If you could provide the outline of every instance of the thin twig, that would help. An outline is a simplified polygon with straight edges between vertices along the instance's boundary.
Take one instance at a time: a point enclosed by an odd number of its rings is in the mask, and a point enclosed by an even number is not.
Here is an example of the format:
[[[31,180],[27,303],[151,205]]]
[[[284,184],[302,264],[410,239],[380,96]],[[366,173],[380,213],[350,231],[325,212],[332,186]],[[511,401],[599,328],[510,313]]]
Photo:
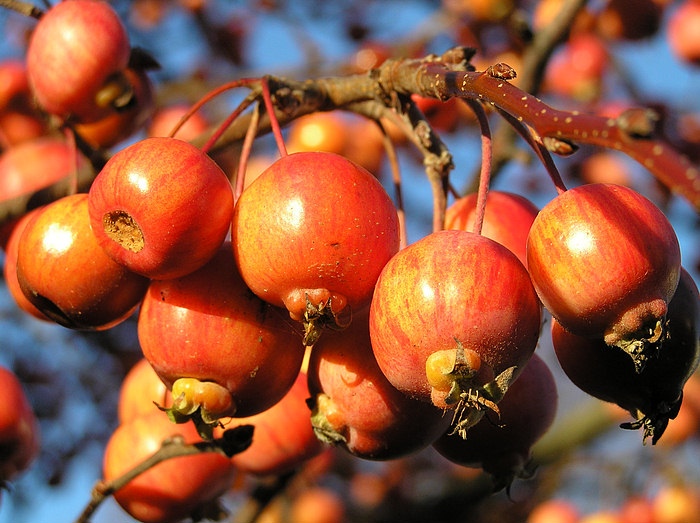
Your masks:
[[[491,171],[492,150],[491,143],[491,132],[487,116],[483,107],[480,103],[470,99],[463,99],[470,107],[476,116],[481,130],[482,154],[479,184],[477,195],[476,212],[473,232],[477,234],[481,234],[484,218],[490,181]]]
[[[272,131],[281,157],[287,156],[287,152],[278,120],[275,115],[275,109],[271,99],[268,79],[264,77],[261,81],[263,101],[270,119]]]
[[[533,150],[541,162],[545,167],[559,195],[567,190],[562,178],[548,150],[532,136],[531,132],[521,123],[509,114],[497,108],[499,113],[526,142]]]
[[[258,102],[253,111],[248,133],[246,133],[241,150],[238,167],[234,195],[234,205],[242,193],[245,186],[245,179],[247,170],[247,166],[254,139],[257,133],[260,113],[260,106]]]
[[[202,153],[208,154],[211,149],[230,125],[249,107],[258,96],[257,92],[254,91],[248,94],[235,109],[218,127],[201,148]]]
[[[226,91],[236,88],[250,85],[259,82],[259,79],[251,78],[247,78],[226,83],[212,90],[201,98],[194,104],[190,108],[180,119],[171,131],[169,135],[170,137],[174,137],[178,131],[186,121],[204,105],[209,101]]]
[[[109,482],[99,481],[93,489],[91,499],[78,518],[75,523],[86,523],[104,501],[135,478],[163,461],[179,457],[208,453],[216,453],[224,455],[228,458],[247,449],[252,441],[253,433],[253,425],[240,425],[225,432],[224,437],[210,441],[202,441],[190,444],[185,443],[181,436],[165,439],[158,451],[122,475]]]
[[[517,71],[519,88],[527,93],[538,94],[547,63],[557,45],[565,39],[575,18],[587,4],[587,0],[565,0],[561,4],[558,14],[552,22],[536,33],[533,39],[523,53],[521,69]],[[503,166],[511,159],[515,150],[514,143],[516,135],[512,127],[503,123],[494,134],[494,142],[493,173],[498,173]],[[474,174],[468,192],[474,192],[478,185],[478,174]]]
[[[44,15],[44,11],[38,7],[30,3],[19,0],[0,0],[0,7],[7,8],[25,16],[39,19]]]
[[[398,161],[397,153],[393,143],[385,128],[378,119],[376,121],[382,132],[382,138],[384,147],[389,163],[394,188],[394,192],[399,224],[400,238],[400,250],[407,246],[407,235],[405,213],[402,191],[401,178],[401,173]]]

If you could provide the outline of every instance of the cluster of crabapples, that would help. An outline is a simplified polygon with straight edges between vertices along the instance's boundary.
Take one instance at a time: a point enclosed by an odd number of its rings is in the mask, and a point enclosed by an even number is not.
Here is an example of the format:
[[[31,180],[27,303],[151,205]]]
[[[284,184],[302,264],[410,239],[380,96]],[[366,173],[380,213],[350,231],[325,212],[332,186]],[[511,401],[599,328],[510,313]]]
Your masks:
[[[13,225],[6,242],[5,278],[22,309],[69,328],[102,330],[114,327],[138,311],[137,330],[145,362],[122,392],[120,423],[105,452],[104,479],[114,479],[151,454],[165,438],[179,434],[188,441],[225,437],[227,427],[250,424],[256,427],[251,446],[230,458],[214,453],[178,458],[158,465],[117,491],[117,501],[140,521],[165,522],[185,517],[232,486],[238,471],[262,475],[281,473],[320,453],[328,442],[364,459],[393,460],[430,446],[455,463],[486,469],[499,487],[528,472],[532,445],[550,428],[556,410],[557,394],[552,373],[535,352],[543,323],[543,305],[550,314],[553,344],[564,371],[580,389],[629,411],[634,419],[628,424],[656,442],[681,406],[683,386],[700,361],[700,298],[695,282],[681,266],[679,243],[669,221],[653,203],[624,185],[590,184],[564,191],[540,211],[520,195],[490,191],[481,232],[473,232],[478,199],[472,195],[456,201],[447,211],[445,229],[402,247],[398,211],[380,182],[369,171],[339,154],[315,151],[284,153],[235,199],[230,180],[212,158],[190,143],[173,137],[149,137],[121,149],[108,160],[86,192],[80,192],[35,209]],[[142,72],[129,69],[129,39],[108,3],[74,0],[58,4],[43,16],[32,37],[27,58],[29,85],[45,111],[84,128],[112,117],[128,118],[123,130],[140,120],[139,98],[151,104],[147,80],[139,87]],[[66,20],[73,26],[99,25],[111,47],[105,50],[64,34]],[[111,58],[88,72],[79,58],[88,51]],[[62,67],[58,49],[72,49],[74,67]]]
[[[262,473],[280,472],[321,451],[317,436],[365,459],[395,459],[431,445],[456,463],[483,467],[501,484],[526,471],[531,445],[550,427],[558,398],[551,373],[535,353],[542,322],[541,302],[551,313],[554,346],[566,373],[585,391],[626,408],[655,443],[680,407],[683,385],[699,362],[700,297],[693,281],[681,267],[677,239],[665,216],[649,201],[625,186],[589,184],[565,191],[539,211],[520,196],[491,191],[482,234],[471,232],[475,203],[473,196],[457,201],[447,212],[447,228],[400,249],[398,211],[375,176],[338,154],[305,151],[280,157],[244,191],[234,206],[231,184],[216,163],[194,146],[174,138],[148,138],[116,152],[96,178],[88,192],[65,197],[33,212],[24,227],[16,227],[16,278],[24,297],[39,313],[69,328],[105,329],[124,320],[139,306],[138,335],[143,354],[169,395],[140,396],[158,402],[174,421],[195,421],[175,426],[158,409],[145,416],[126,416],[105,453],[105,476],[112,479],[134,463],[110,457],[119,449],[139,447],[132,438],[149,430],[157,441],[178,430],[213,438],[232,417],[235,425],[273,412],[283,401],[295,402],[277,423],[249,422],[260,429],[252,439],[280,441],[265,431],[282,431],[289,440],[292,413],[300,415],[300,441],[276,451],[276,464],[252,459],[237,468]],[[193,494],[177,509],[180,516],[192,510],[192,500],[216,494],[233,480],[237,457],[210,456],[212,471],[197,480],[210,486],[188,486]],[[116,499],[143,521],[168,521],[174,516],[149,516],[137,487],[122,489]],[[306,347],[311,347],[307,371],[301,373]],[[212,478],[220,475],[222,488],[211,489]]]

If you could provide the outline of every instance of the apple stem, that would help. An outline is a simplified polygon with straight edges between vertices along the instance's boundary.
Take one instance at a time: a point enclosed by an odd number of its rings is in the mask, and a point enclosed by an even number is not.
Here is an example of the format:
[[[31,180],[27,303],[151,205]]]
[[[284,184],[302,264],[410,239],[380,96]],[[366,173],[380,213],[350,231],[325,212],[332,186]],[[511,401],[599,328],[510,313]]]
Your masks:
[[[562,178],[546,146],[535,138],[531,132],[517,119],[508,113],[497,107],[498,112],[528,144],[533,150],[546,169],[551,180],[556,188],[557,194],[561,194],[567,190]]]
[[[189,110],[182,116],[180,120],[171,131],[168,136],[173,137],[187,120],[205,104],[212,99],[226,91],[236,88],[251,85],[258,80],[254,78],[245,78],[226,83],[212,90],[208,93],[204,95],[201,99],[191,106]]]
[[[236,183],[234,193],[234,205],[242,193],[245,186],[245,179],[248,161],[252,148],[253,142],[257,133],[260,114],[260,107],[258,103],[252,113],[252,117],[242,145],[238,168],[236,176]]]
[[[263,100],[270,119],[271,128],[277,144],[281,157],[287,157],[287,152],[282,135],[278,119],[275,114],[270,92],[268,78],[264,76],[261,80]]]
[[[400,241],[400,249],[404,248],[407,244],[407,236],[401,182],[401,174],[396,149],[392,141],[385,128],[379,120],[375,120],[382,132],[383,136],[383,144],[389,162],[395,194],[395,200],[399,223]]]
[[[255,99],[257,95],[251,92],[227,118],[222,122],[211,136],[202,147],[201,150],[203,153],[207,154],[216,143],[230,125],[239,117],[241,113],[251,105]]]
[[[482,230],[489,187],[490,183],[492,162],[492,146],[490,126],[484,109],[480,102],[469,99],[463,99],[466,104],[471,108],[475,115],[479,124],[481,133],[482,152],[481,165],[477,198],[475,221],[473,227],[473,232],[480,235]]]

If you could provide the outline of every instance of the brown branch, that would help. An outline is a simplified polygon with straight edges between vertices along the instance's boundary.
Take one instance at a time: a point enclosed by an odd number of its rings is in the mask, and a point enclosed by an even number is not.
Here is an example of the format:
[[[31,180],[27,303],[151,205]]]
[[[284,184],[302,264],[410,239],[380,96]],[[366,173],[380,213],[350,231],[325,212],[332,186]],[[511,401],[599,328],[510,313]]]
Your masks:
[[[39,19],[44,15],[44,11],[38,7],[30,3],[19,0],[0,0],[0,6],[14,11],[25,16],[37,19]]]
[[[547,63],[557,45],[565,39],[574,20],[587,3],[587,0],[564,0],[556,17],[551,23],[536,33],[532,41],[524,51],[522,59],[522,67],[517,71],[519,88],[528,93],[537,94],[540,86]],[[494,143],[493,170],[494,176],[511,159],[516,152],[515,143],[516,134],[511,126],[503,124],[495,131],[493,139]],[[478,184],[478,174],[474,174],[468,192],[474,192]]]
[[[508,83],[482,74],[469,72],[458,75],[443,72],[446,90],[451,94],[477,98],[502,109],[530,127],[542,138],[552,138],[558,141],[569,141],[575,143],[584,143],[618,150],[625,153],[648,169],[659,181],[674,191],[684,196],[700,212],[700,172],[682,155],[665,142],[653,138],[653,133],[641,132],[629,128],[628,115],[624,114],[615,119],[591,114],[556,110]]]
[[[351,76],[294,82],[278,79],[270,82],[281,125],[309,112],[345,108],[354,103],[371,100],[390,105],[392,93],[405,97],[414,94],[446,100],[455,96],[471,98],[498,107],[531,128],[542,140],[551,139],[555,142],[583,143],[620,150],[639,162],[666,186],[687,198],[700,211],[700,176],[696,167],[666,143],[643,133],[631,132],[620,118],[614,119],[588,114],[556,110],[505,80],[483,73],[470,71],[464,49],[455,48],[439,57],[431,55],[422,59],[408,60],[388,60],[369,75]],[[233,124],[227,139],[239,140],[244,134],[247,122],[242,120]],[[431,182],[437,187],[444,183],[440,175],[431,175]],[[269,120],[261,121],[261,132],[269,132]],[[413,126],[416,135],[420,135],[419,127]],[[435,205],[440,206],[437,195]]]
[[[620,150],[644,165],[663,184],[686,198],[700,211],[700,175],[698,169],[669,145],[653,136],[654,123],[644,111],[624,114],[616,119],[587,114],[557,110],[509,83],[506,78],[484,72],[475,72],[469,62],[474,50],[466,48],[453,48],[440,56],[430,55],[420,59],[388,60],[367,75],[312,79],[301,82],[270,77],[269,82],[275,117],[282,126],[310,112],[339,109],[361,111],[391,110],[396,112],[413,143],[423,155],[425,168],[433,190],[434,230],[442,229],[449,185],[448,173],[452,166],[451,154],[409,98],[411,94],[447,100],[453,97],[463,97],[489,104],[509,114],[519,122],[527,125],[545,146],[567,149],[577,142]],[[242,140],[249,128],[251,115],[247,112],[236,119],[218,141],[215,147],[220,149]],[[261,115],[258,136],[271,130],[269,113]],[[9,211],[10,204],[4,201],[0,206],[0,226],[8,214],[17,215],[15,210]],[[200,146],[207,142],[204,136],[192,143]],[[255,83],[251,79],[237,83],[245,87]]]

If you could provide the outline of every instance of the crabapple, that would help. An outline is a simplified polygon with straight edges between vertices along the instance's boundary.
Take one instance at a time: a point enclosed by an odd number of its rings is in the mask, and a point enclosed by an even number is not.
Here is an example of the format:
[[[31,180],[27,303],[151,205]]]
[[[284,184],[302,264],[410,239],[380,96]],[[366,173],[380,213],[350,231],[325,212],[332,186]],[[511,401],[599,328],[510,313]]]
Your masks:
[[[557,388],[553,375],[543,360],[534,354],[516,381],[511,385],[498,405],[499,416],[494,421],[488,416],[471,428],[465,440],[449,430],[433,444],[434,448],[450,461],[463,465],[482,468],[491,475],[495,488],[499,489],[510,485],[514,477],[527,477],[531,473],[529,465],[532,447],[549,429],[555,417],[557,406]]]
[[[656,355],[638,372],[629,357],[615,347],[609,347],[602,338],[586,338],[566,331],[557,320],[553,320],[551,330],[554,349],[563,370],[575,385],[584,391],[602,400],[618,405],[631,413],[636,421],[622,425],[626,428],[642,428],[644,441],[649,436],[655,444],[663,433],[670,419],[675,418],[681,405],[683,387],[698,366],[700,359],[700,297],[696,286],[689,274],[683,269],[678,287],[668,307],[666,333]]]
[[[152,281],[141,305],[138,322],[138,335],[143,353],[159,376],[173,392],[173,415],[200,416],[206,424],[214,424],[218,418],[228,416],[247,417],[266,410],[279,401],[292,386],[300,370],[304,354],[300,331],[283,311],[261,300],[248,289],[237,271],[230,242],[225,242],[210,261],[202,268],[182,278]]]
[[[345,316],[369,304],[377,278],[385,263],[399,250],[399,228],[397,211],[383,187],[368,171],[339,155],[322,152],[299,152],[282,157],[261,174],[242,194],[235,207],[232,231],[232,242],[238,267],[245,282],[258,296],[274,305],[286,308],[293,319],[305,323],[307,331],[304,342],[311,346],[324,327],[336,328],[346,323]]]
[[[308,374],[312,411],[311,419],[316,434],[324,441],[338,445],[351,454],[365,459],[380,460],[394,459],[411,454],[428,446],[445,431],[450,419],[442,410],[430,404],[408,397],[390,384],[382,373],[374,357],[370,341],[367,310],[354,317],[350,326],[342,332],[327,332],[317,343],[311,352]]]
[[[526,269],[513,253],[493,240],[467,231],[451,230],[432,233],[399,252],[385,266],[377,282],[370,309],[370,331],[372,347],[379,367],[392,385],[407,395],[444,407],[451,406],[464,410],[465,429],[483,416],[484,409],[497,403],[533,354],[540,332],[541,308]]]
[[[42,208],[26,226],[20,238],[17,256],[17,278],[23,293],[43,314],[65,327],[80,329],[106,329],[124,321],[137,307],[146,291],[149,281],[115,262],[104,253],[93,234],[89,220],[87,194],[81,193],[62,198]]]
[[[0,482],[5,482],[14,478],[21,472],[28,468],[39,452],[39,429],[34,412],[20,381],[14,373],[6,367],[0,366],[0,395],[3,399],[0,411]]]
[[[153,279],[169,279],[181,277],[201,267],[214,256],[228,233],[233,206],[232,188],[225,174],[213,160],[189,143],[174,138],[154,137],[139,141],[121,150],[111,157],[94,181],[90,189],[88,201],[92,227],[99,244],[111,258],[135,272]]]
[[[136,519],[145,523],[169,523],[186,518],[203,505],[215,499],[232,485],[237,475],[235,468],[227,457],[218,453],[210,452],[172,458],[157,464],[136,477],[114,493],[114,498],[124,510]],[[105,449],[103,460],[104,481],[114,480],[156,452],[165,440],[179,436],[187,443],[201,441],[193,424],[173,424],[163,412],[158,411],[134,418],[127,423],[120,425],[112,434]]]
[[[27,52],[27,70],[30,86],[40,105],[48,112],[64,119],[72,117],[82,122],[95,121],[114,111],[114,104],[127,89],[122,74],[128,63],[130,54],[129,38],[121,19],[108,2],[96,0],[71,0],[58,3],[45,12],[32,33]]]
[[[540,212],[531,227],[527,244],[527,265],[532,281],[543,304],[565,329],[580,336],[604,338],[606,343],[616,346],[630,354],[640,370],[661,338],[667,306],[677,287],[680,273],[680,248],[674,230],[665,215],[648,199],[627,187],[610,184],[589,184],[570,189],[550,201]]]

